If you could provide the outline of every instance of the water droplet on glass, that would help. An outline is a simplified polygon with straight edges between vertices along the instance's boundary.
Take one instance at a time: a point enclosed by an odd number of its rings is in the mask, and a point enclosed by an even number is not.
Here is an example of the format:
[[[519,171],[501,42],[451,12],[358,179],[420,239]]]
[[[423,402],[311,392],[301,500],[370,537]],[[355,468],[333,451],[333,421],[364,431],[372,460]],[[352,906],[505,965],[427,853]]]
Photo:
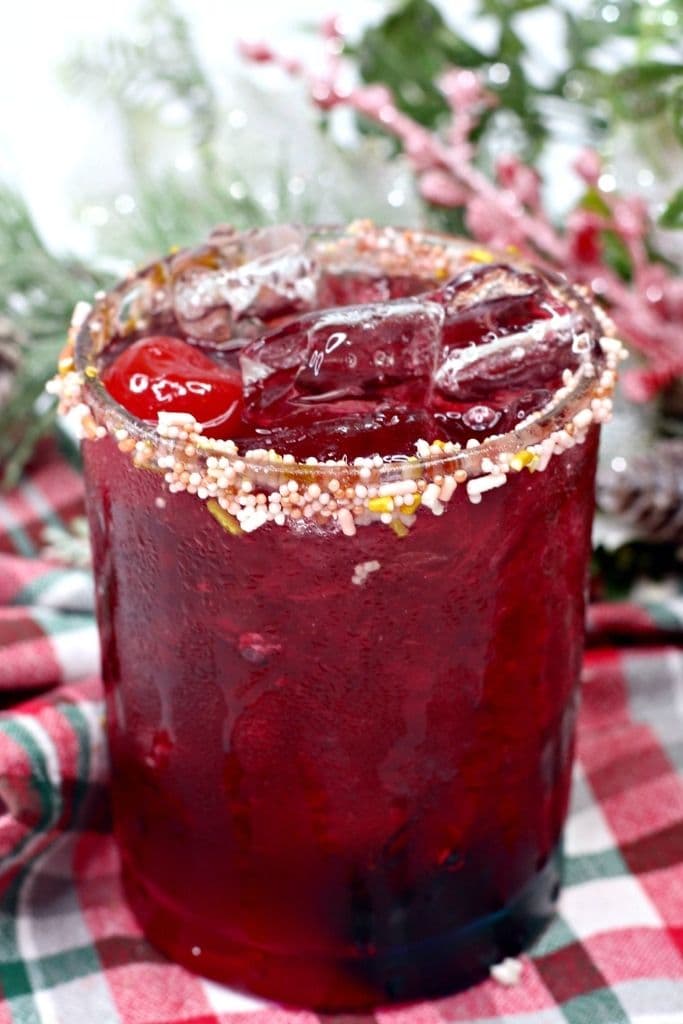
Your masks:
[[[279,653],[282,649],[281,644],[274,640],[258,633],[242,633],[238,641],[238,650],[242,657],[251,664],[261,666],[267,664],[270,660],[272,655]]]
[[[174,743],[167,729],[162,729],[154,733],[151,749],[145,758],[145,763],[151,768],[158,769],[164,767],[170,754],[174,748]]]

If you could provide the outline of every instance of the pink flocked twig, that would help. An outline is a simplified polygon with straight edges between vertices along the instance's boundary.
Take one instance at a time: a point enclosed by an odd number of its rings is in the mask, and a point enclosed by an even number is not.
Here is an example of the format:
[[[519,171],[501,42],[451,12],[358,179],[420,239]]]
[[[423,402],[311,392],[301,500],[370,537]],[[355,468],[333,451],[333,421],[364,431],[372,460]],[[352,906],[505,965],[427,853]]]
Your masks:
[[[602,214],[580,207],[570,213],[562,229],[554,225],[541,203],[541,180],[536,170],[511,154],[498,159],[494,182],[476,166],[477,148],[471,137],[486,109],[498,102],[474,71],[452,68],[438,82],[450,109],[450,120],[441,133],[432,132],[398,109],[391,91],[381,83],[346,87],[341,84],[343,38],[336,19],[326,19],[321,30],[326,55],[323,70],[313,73],[298,61],[283,56],[264,44],[240,44],[241,55],[252,61],[272,63],[305,82],[312,102],[324,111],[347,106],[397,139],[414,173],[421,198],[434,207],[463,208],[468,232],[480,243],[502,250],[512,246],[535,261],[564,273],[573,282],[590,287],[609,312],[624,340],[639,354],[639,366],[624,373],[625,392],[637,402],[650,399],[683,373],[683,281],[662,264],[649,259],[646,242],[651,226],[645,205],[639,197],[617,195],[600,189],[601,160],[592,149],[580,153],[573,167],[581,179],[600,196]],[[614,234],[625,247],[631,266],[631,281],[625,282],[609,264],[604,243],[605,231]]]

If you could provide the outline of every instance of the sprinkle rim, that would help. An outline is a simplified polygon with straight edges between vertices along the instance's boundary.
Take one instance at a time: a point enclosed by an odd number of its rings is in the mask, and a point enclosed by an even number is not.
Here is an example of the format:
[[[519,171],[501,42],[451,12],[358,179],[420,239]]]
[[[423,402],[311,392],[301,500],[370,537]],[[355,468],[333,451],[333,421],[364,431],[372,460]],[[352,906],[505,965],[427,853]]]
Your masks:
[[[464,445],[448,441],[417,441],[415,456],[372,456],[346,460],[297,459],[285,452],[255,448],[240,452],[233,442],[204,437],[201,426],[187,413],[161,413],[157,425],[138,419],[107,393],[94,362],[111,336],[112,309],[135,280],[145,283],[156,276],[163,285],[170,279],[169,266],[177,251],[159,261],[154,261],[97,298],[93,308],[81,303],[76,307],[67,346],[59,364],[59,376],[50,389],[60,395],[62,410],[80,408],[82,435],[91,439],[112,435],[121,450],[130,452],[137,467],[162,470],[169,490],[196,493],[208,502],[213,516],[230,532],[250,531],[272,520],[280,525],[288,518],[329,522],[332,518],[345,535],[353,535],[356,525],[379,520],[401,532],[400,525],[410,526],[420,505],[440,516],[459,485],[465,484],[469,501],[479,504],[483,494],[504,484],[510,473],[543,471],[552,457],[584,441],[592,426],[609,420],[618,364],[626,354],[610,320],[585,291],[560,279],[552,284],[572,307],[590,311],[595,327],[591,341],[599,342],[600,362],[583,361],[575,371],[565,370],[563,383],[546,406],[530,414],[510,432],[469,439]],[[342,248],[347,240],[375,257],[405,260],[405,269],[432,277],[436,281],[475,264],[502,261],[522,269],[533,269],[533,263],[514,254],[488,252],[468,240],[431,231],[376,227],[365,220],[346,227],[308,228],[309,236]],[[432,263],[421,266],[414,261],[428,251]],[[189,256],[202,250],[187,248],[179,254]],[[284,491],[281,502],[272,501],[272,494]]]

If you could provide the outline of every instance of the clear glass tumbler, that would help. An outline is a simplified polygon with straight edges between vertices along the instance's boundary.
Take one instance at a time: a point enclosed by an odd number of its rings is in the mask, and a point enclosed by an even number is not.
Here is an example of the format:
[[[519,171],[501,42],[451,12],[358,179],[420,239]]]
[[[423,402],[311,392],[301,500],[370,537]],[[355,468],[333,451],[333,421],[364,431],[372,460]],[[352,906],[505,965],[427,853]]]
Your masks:
[[[579,368],[535,419],[475,445],[428,444],[417,456],[328,463],[240,453],[224,442],[203,439],[181,415],[163,429],[134,418],[105,392],[99,373],[134,305],[136,337],[171,324],[168,259],[147,269],[102,300],[78,331],[74,370],[66,357],[66,391],[86,404],[84,454],[106,690],[115,828],[129,899],[151,941],[176,961],[221,981],[279,1000],[326,1010],[354,1009],[452,991],[483,976],[490,965],[521,950],[549,922],[560,884],[561,836],[567,808],[575,730],[599,421],[606,417],[619,344],[596,333]],[[305,494],[314,509],[244,529],[206,481],[247,486],[242,495]],[[332,279],[350,271],[338,261]]]

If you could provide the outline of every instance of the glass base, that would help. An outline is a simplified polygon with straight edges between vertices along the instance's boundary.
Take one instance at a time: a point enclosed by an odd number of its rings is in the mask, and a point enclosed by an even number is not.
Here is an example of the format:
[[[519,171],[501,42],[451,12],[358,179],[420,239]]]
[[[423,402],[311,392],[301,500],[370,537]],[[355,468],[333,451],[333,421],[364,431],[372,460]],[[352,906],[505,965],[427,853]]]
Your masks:
[[[495,914],[478,918],[466,926],[414,944],[391,948],[366,957],[336,959],[289,955],[231,942],[225,936],[204,928],[174,905],[162,903],[127,865],[123,870],[127,897],[150,942],[175,961],[200,974],[261,997],[292,1005],[327,1011],[365,1010],[384,1004],[452,994],[486,977],[490,966],[509,956],[516,956],[536,938],[552,917],[561,881],[561,854],[558,848],[546,864],[513,900]]]

